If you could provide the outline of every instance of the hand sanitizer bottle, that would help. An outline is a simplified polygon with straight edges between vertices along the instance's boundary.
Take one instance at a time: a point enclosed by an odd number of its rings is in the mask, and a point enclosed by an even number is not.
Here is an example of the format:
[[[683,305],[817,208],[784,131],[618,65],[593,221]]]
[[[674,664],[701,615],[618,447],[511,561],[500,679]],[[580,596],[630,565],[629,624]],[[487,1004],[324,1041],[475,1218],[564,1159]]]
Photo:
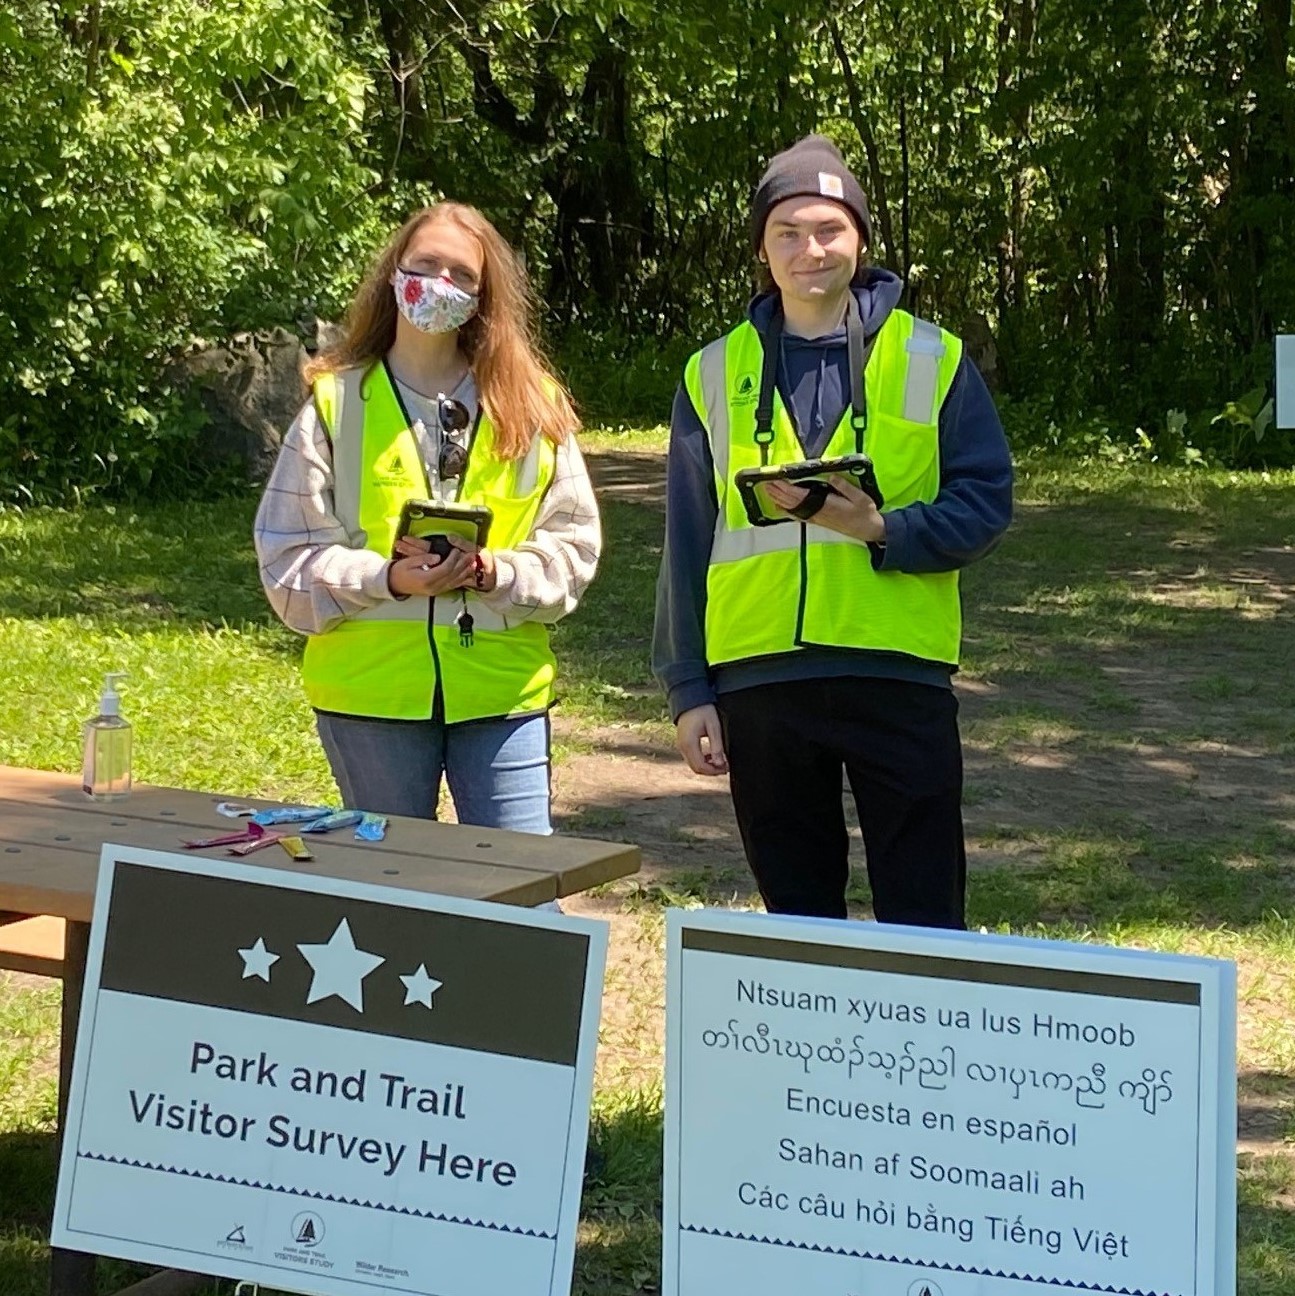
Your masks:
[[[130,724],[119,715],[120,699],[116,689],[117,681],[125,676],[121,673],[109,673],[106,678],[98,715],[86,721],[83,727],[83,791],[96,801],[115,801],[127,797],[131,789],[131,767],[132,733]]]

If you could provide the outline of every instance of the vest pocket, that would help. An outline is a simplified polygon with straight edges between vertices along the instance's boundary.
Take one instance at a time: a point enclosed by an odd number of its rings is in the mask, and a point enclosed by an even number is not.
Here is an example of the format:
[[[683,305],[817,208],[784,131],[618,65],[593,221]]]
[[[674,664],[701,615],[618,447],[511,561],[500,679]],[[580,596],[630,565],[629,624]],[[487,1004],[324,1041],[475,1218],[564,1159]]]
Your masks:
[[[808,551],[799,643],[806,645],[898,652],[925,660],[957,664],[961,620],[956,572],[928,574],[880,573],[873,570],[866,547],[849,541],[811,544]]]
[[[348,619],[327,633],[307,637],[303,663],[303,677],[309,701],[318,709],[345,714],[394,719],[428,719],[432,714],[436,672],[425,619],[392,621]]]
[[[873,460],[878,480],[887,508],[934,500],[939,488],[939,456],[938,425],[914,422],[888,412],[871,410],[864,448]]]
[[[869,552],[862,544],[812,525],[807,528],[797,633],[798,644],[845,648],[876,647],[872,636],[876,629],[877,577],[872,570]]]
[[[447,724],[546,710],[552,704],[556,665],[550,646],[547,626],[525,621],[509,631],[476,629],[470,646],[463,645],[457,628],[437,625],[433,632],[437,646]]]

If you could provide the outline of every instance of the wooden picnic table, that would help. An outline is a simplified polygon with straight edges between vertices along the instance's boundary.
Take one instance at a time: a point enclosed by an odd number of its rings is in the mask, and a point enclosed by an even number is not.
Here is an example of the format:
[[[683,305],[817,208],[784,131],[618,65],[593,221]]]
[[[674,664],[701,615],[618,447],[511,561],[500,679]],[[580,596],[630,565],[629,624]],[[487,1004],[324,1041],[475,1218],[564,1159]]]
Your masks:
[[[83,985],[101,847],[106,843],[178,852],[184,839],[209,837],[236,830],[241,821],[220,816],[214,807],[229,796],[142,785],[121,802],[91,802],[73,776],[0,765],[0,967],[63,978],[57,1140],[61,1143]],[[384,842],[356,843],[350,830],[308,838],[315,862],[294,861],[276,844],[256,852],[245,862],[264,867],[386,885],[434,894],[523,905],[541,904],[638,871],[640,851],[634,846],[568,837],[544,837],[392,816]],[[54,1249],[51,1255],[50,1296],[94,1296],[96,1256]],[[164,1271],[121,1292],[117,1296],[178,1296],[209,1280],[204,1276]],[[239,803],[267,809],[277,802],[238,798]]]

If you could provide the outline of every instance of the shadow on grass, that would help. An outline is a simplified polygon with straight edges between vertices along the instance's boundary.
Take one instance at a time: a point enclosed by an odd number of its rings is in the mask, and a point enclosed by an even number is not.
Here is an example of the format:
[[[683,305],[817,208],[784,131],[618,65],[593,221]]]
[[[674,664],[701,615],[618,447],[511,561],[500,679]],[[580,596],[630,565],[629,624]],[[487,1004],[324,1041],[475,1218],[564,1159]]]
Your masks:
[[[1278,1158],[1248,1158],[1241,1172],[1239,1186],[1238,1219],[1238,1296],[1288,1296],[1295,1288],[1295,1212],[1291,1208],[1291,1185],[1287,1174],[1290,1163],[1277,1167]]]
[[[572,1296],[630,1296],[660,1290],[661,1238],[662,1122],[661,1095],[636,1091],[615,1096],[611,1103],[595,1111],[591,1119],[587,1173],[581,1213],[582,1217]]]
[[[1240,486],[1184,473],[1129,472],[1045,466],[1022,479],[1026,501],[999,552],[965,573],[969,668],[1012,682],[1014,694],[1004,705],[1055,700],[1067,711],[1073,675],[1086,676],[1073,700],[1104,722],[1133,713],[1169,667],[1186,716],[1204,711],[1215,728],[1237,712],[1241,731],[1265,709],[1250,703],[1264,683],[1280,688],[1295,570],[1295,506],[1289,486],[1245,478]],[[258,496],[253,493],[213,503],[31,511],[0,517],[0,616],[16,619],[86,617],[127,633],[166,625],[217,627],[225,623],[266,630],[269,650],[298,654],[301,640],[279,626],[261,594],[250,534]],[[587,717],[632,723],[665,715],[647,670],[654,592],[661,545],[664,457],[608,454],[589,456],[601,493],[605,540],[601,571],[578,613],[555,629],[564,693]],[[1104,667],[1118,668],[1130,651],[1153,656],[1149,681],[1100,680]],[[1295,692],[1288,690],[1286,716],[1295,708]]]
[[[969,918],[973,925],[1024,927],[1052,923],[1110,930],[1121,924],[1152,922],[1187,927],[1246,929],[1295,910],[1295,829],[1283,826],[1282,816],[1293,816],[1289,786],[1261,778],[1218,799],[1187,791],[1156,754],[1091,752],[1051,766],[1023,764],[997,752],[977,751],[968,755]],[[749,904],[756,900],[724,782],[680,777],[677,753],[632,735],[607,734],[600,743],[600,753],[636,759],[641,777],[584,786],[578,807],[559,820],[559,831],[636,842],[646,858],[637,882],[642,893],[654,892],[662,903]],[[851,843],[855,869],[849,898],[864,907],[869,901],[861,842]],[[653,770],[673,771],[668,794],[660,796]]]
[[[601,501],[604,546],[598,574],[576,613],[553,628],[553,645],[559,664],[561,697],[574,708],[597,721],[628,722],[666,718],[665,702],[650,675],[650,645],[655,585],[662,544],[661,516],[653,509],[615,500]]]
[[[259,646],[295,659],[301,652],[303,639],[280,624],[263,596],[251,537],[256,498],[233,498],[219,503],[151,506],[137,510],[89,508],[75,513],[42,509],[0,518],[0,617],[11,621],[82,618],[115,635],[175,629],[215,629],[227,624],[264,633]],[[577,614],[553,629],[554,646],[560,660],[562,696],[579,712],[607,718],[636,720],[664,717],[664,704],[649,676],[648,661],[654,587],[661,542],[661,519],[655,510],[614,498],[603,503],[605,544],[600,573]]]
[[[260,589],[252,541],[252,521],[257,502],[254,497],[233,497],[219,502],[155,505],[138,508],[97,506],[74,512],[40,509],[0,518],[0,546],[6,559],[0,582],[0,616],[18,619],[85,617],[108,622],[127,633],[173,623],[219,626],[225,624],[277,625]]]
[[[1295,1138],[1295,1076],[1274,1071],[1248,1071],[1238,1075],[1238,1136],[1248,1150],[1265,1149],[1269,1146],[1289,1156],[1292,1142]]]

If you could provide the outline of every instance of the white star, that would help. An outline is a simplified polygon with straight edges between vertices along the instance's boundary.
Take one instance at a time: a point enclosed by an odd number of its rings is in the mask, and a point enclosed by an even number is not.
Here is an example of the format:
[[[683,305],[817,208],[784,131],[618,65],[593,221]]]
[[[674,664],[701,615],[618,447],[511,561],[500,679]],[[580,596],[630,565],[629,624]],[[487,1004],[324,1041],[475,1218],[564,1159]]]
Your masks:
[[[309,1004],[333,996],[339,997],[358,1011],[363,1012],[362,980],[386,960],[382,957],[356,949],[348,922],[344,917],[326,944],[302,944],[297,947],[315,973],[305,1002]]]
[[[267,950],[263,938],[259,937],[252,947],[238,951],[244,963],[242,978],[257,977],[268,983],[270,979],[270,968],[279,960],[280,956]]]
[[[429,1009],[433,1007],[431,1000],[436,992],[443,984],[429,976],[424,965],[420,963],[416,972],[407,976],[401,975],[400,979],[406,988],[405,1007],[417,1003]]]

